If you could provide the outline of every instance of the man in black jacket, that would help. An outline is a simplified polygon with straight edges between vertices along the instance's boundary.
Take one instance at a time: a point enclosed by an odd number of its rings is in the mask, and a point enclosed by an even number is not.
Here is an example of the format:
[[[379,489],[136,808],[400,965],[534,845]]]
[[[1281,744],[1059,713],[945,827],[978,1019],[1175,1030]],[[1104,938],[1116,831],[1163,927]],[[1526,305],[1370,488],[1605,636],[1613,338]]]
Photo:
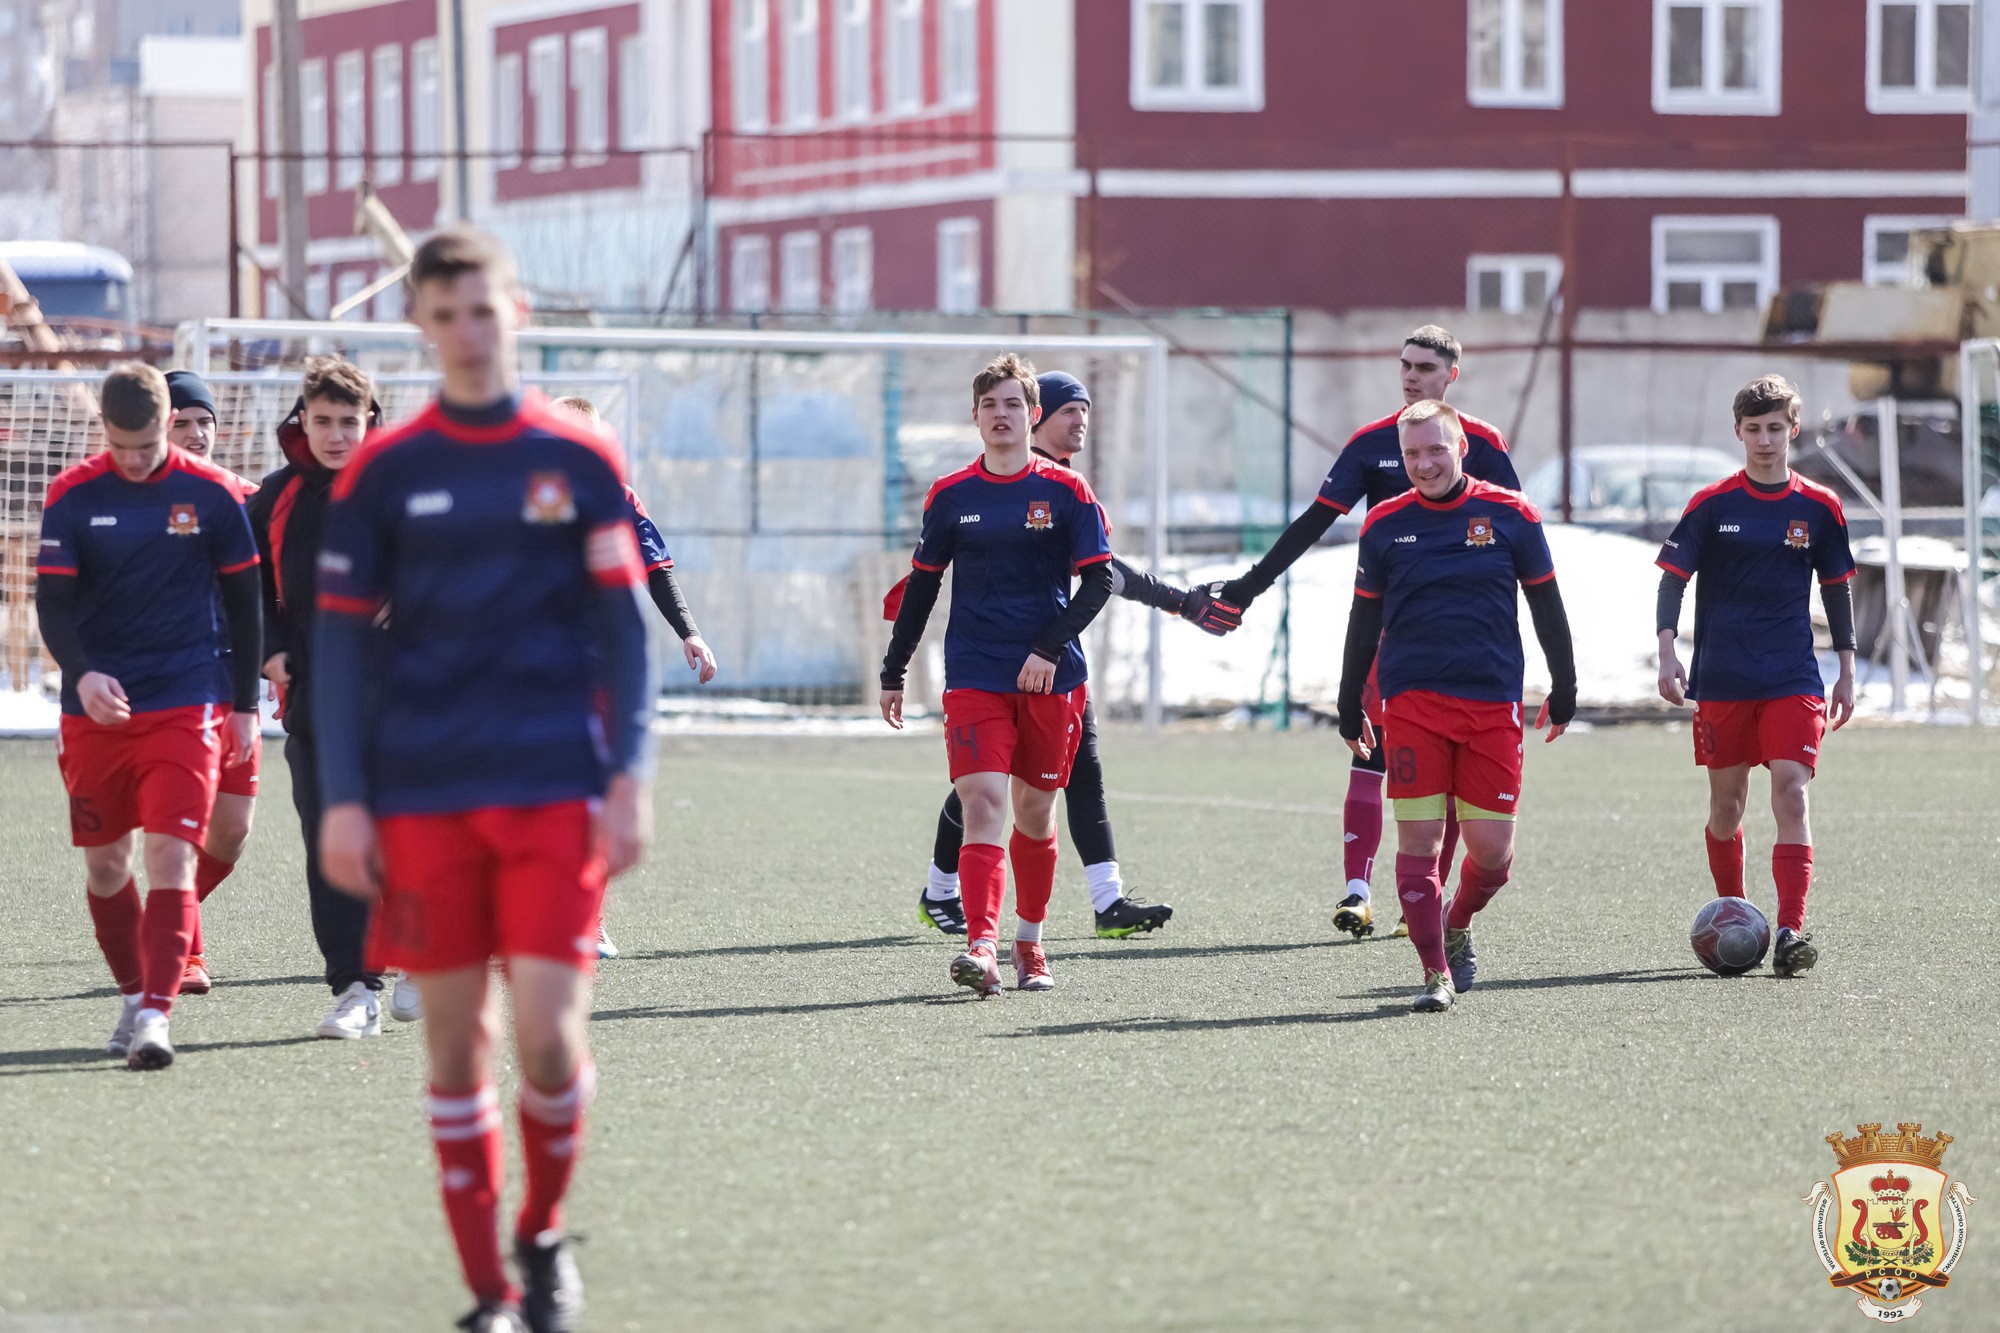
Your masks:
[[[368,430],[381,420],[366,373],[340,358],[320,357],[308,363],[300,399],[277,429],[287,463],[267,476],[247,505],[262,561],[264,588],[264,676],[279,690],[281,720],[287,734],[286,756],[306,850],[307,883],[313,931],[326,965],[325,978],[337,1001],[315,1030],[320,1037],[346,1039],[377,1035],[381,1025],[379,994],[384,978],[364,965],[363,953],[370,912],[369,903],[338,891],[324,878],[319,857],[320,798],[310,697],[310,657],[322,523],[336,476],[357,452]],[[391,1013],[406,1022],[420,1016],[414,989],[399,982]]]

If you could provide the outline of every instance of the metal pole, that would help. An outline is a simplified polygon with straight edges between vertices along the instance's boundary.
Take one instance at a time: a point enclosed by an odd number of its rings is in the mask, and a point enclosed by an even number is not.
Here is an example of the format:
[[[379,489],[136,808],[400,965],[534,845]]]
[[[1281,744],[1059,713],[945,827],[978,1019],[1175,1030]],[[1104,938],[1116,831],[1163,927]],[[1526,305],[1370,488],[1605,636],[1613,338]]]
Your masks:
[[[455,164],[456,220],[465,221],[470,220],[469,149],[466,74],[466,44],[463,0],[452,0],[451,6]]]
[[[1281,438],[1281,514],[1290,515],[1295,510],[1292,486],[1293,446],[1293,364],[1294,314],[1288,307],[1284,313],[1282,380],[1283,411]],[[1292,700],[1292,643],[1290,619],[1292,608],[1292,579],[1289,567],[1284,575],[1279,628],[1281,656],[1281,712],[1276,725],[1278,730],[1288,730]]]
[[[281,250],[280,277],[293,316],[313,314],[295,305],[306,288],[308,219],[304,186],[303,127],[300,81],[302,43],[297,0],[274,0],[274,81],[279,93],[280,208],[278,221]]]
[[[1150,508],[1147,542],[1148,567],[1157,575],[1163,567],[1166,555],[1166,528],[1168,513],[1167,421],[1168,417],[1167,348],[1163,341],[1154,341],[1147,356],[1149,382],[1147,414]],[[1163,647],[1160,615],[1147,615],[1147,690],[1142,722],[1149,733],[1160,730],[1163,712]]]
[[[1575,150],[1573,141],[1565,140],[1563,145],[1560,238],[1562,270],[1558,291],[1561,303],[1560,324],[1558,411],[1558,445],[1561,462],[1561,517],[1564,524],[1573,521],[1573,429],[1575,336],[1578,304],[1576,195],[1574,188]]]
[[[1887,397],[1876,400],[1882,489],[1885,552],[1885,610],[1890,639],[1891,716],[1899,715],[1903,709],[1908,682],[1909,656],[1907,598],[1900,552],[1902,532],[1902,506],[1900,480],[1900,454],[1895,399]]]
[[[208,320],[204,317],[191,322],[192,334],[186,358],[189,368],[198,375],[206,377],[210,369],[210,338]]]
[[[233,147],[227,150],[227,194],[228,222],[227,233],[228,269],[228,313],[232,318],[241,316],[241,280],[240,207],[238,157]]]
[[[1968,719],[1974,727],[1982,724],[1985,676],[1981,600],[1983,565],[1983,525],[1980,511],[1983,494],[1982,450],[1979,387],[1976,377],[1980,351],[1991,351],[1994,345],[1964,344],[1960,351],[1960,379],[1963,473],[1965,490],[1964,529],[1967,564],[1962,584],[1961,602],[1968,656]]]

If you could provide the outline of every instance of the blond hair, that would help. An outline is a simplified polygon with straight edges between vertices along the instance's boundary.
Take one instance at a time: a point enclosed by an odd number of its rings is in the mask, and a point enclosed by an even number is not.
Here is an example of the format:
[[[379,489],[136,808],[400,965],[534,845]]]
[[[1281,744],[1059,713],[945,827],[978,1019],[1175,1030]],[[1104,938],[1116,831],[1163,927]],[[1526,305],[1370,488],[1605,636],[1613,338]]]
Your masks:
[[[1465,435],[1461,417],[1457,410],[1442,400],[1426,399],[1406,407],[1396,418],[1399,438],[1410,428],[1434,419],[1442,420],[1448,426],[1453,438],[1463,439]]]

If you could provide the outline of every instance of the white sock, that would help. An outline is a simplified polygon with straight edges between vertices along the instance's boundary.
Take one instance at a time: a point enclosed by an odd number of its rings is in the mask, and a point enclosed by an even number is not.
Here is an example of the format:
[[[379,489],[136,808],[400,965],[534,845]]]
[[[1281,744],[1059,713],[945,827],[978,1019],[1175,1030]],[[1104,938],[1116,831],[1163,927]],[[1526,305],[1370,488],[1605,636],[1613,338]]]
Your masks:
[[[1094,912],[1101,912],[1106,910],[1123,895],[1122,880],[1118,862],[1112,860],[1087,865],[1084,869]]]
[[[1352,895],[1359,895],[1365,903],[1371,900],[1371,890],[1369,881],[1362,879],[1352,879],[1347,882],[1347,894]]]
[[[1038,943],[1041,939],[1042,928],[1043,922],[1031,922],[1017,918],[1017,928],[1015,936],[1016,941]]]
[[[929,865],[927,873],[927,883],[925,897],[932,901],[948,901],[960,898],[960,879],[957,872],[944,872],[934,862]]]

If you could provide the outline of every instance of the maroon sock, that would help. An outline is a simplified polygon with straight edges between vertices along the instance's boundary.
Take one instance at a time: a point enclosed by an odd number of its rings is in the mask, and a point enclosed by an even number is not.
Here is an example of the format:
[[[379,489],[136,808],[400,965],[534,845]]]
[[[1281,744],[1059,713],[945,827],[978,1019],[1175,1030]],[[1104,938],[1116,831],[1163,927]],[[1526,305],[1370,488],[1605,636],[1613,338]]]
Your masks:
[[[1773,847],[1772,868],[1778,899],[1777,925],[1780,929],[1803,930],[1808,896],[1811,887],[1813,853],[1810,844],[1779,844]]]
[[[1023,921],[1038,923],[1046,919],[1058,858],[1058,841],[1053,833],[1045,839],[1028,838],[1017,830],[1010,836],[1009,853],[1015,884],[1017,915]]]
[[[205,849],[198,849],[195,882],[196,904],[203,903],[234,870],[235,864],[214,856]],[[199,913],[197,911],[190,951],[190,955],[201,956],[206,952]]]
[[[495,1089],[489,1084],[468,1093],[447,1093],[433,1086],[428,1096],[432,1135],[440,1166],[441,1191],[446,1218],[468,1287],[478,1301],[504,1301],[518,1296],[507,1280],[499,1243],[498,1210],[503,1173],[503,1139]]]
[[[144,964],[141,944],[144,908],[134,880],[129,880],[115,895],[103,896],[86,893],[96,939],[121,993],[134,996],[143,989]]]
[[[1459,826],[1456,814],[1456,799],[1447,793],[1445,799],[1444,833],[1438,863],[1441,878],[1448,877],[1450,868],[1454,864],[1459,840]]]
[[[1437,858],[1399,854],[1396,858],[1396,876],[1403,917],[1409,928],[1409,939],[1417,951],[1426,971],[1449,971],[1444,945],[1439,864]]]
[[[526,1182],[524,1199],[516,1221],[516,1238],[530,1241],[545,1231],[562,1229],[561,1203],[569,1187],[581,1145],[581,1124],[595,1090],[595,1068],[587,1060],[565,1087],[545,1092],[523,1079],[518,1106]]]
[[[179,991],[189,952],[197,910],[194,889],[151,888],[145,896],[142,931],[143,941],[144,1006],[168,1013]]]
[[[1383,795],[1383,775],[1360,769],[1350,769],[1350,781],[1343,809],[1344,844],[1343,851],[1345,881],[1371,880],[1374,861],[1379,850],[1384,824]]]
[[[1743,831],[1739,828],[1730,840],[1717,839],[1705,826],[1704,832],[1709,866],[1718,897],[1745,898],[1745,844]]]
[[[1458,889],[1451,900],[1444,923],[1450,929],[1464,929],[1470,926],[1474,915],[1485,907],[1508,881],[1511,870],[1511,857],[1499,867],[1490,869],[1480,866],[1469,853],[1461,863]]]
[[[1006,873],[1005,853],[998,844],[965,843],[960,852],[960,879],[962,904],[966,915],[968,945],[982,940],[997,944],[997,924],[1005,893]]]

